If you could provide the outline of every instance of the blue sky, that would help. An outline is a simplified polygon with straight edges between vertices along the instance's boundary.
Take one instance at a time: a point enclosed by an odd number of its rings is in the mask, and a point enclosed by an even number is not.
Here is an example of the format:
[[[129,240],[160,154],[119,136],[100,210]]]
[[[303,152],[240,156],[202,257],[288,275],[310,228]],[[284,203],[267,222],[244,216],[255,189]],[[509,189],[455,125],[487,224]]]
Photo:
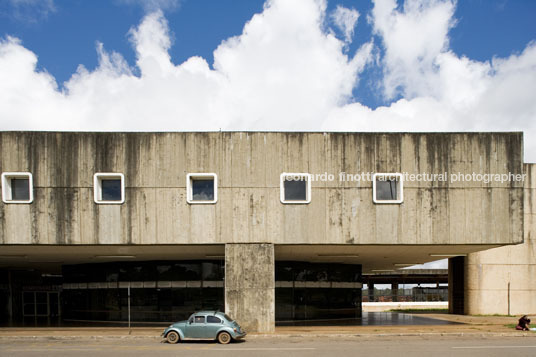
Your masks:
[[[135,1],[113,1],[55,0],[50,10],[44,11],[43,7],[28,5],[22,6],[11,0],[2,0],[0,7],[0,33],[4,38],[7,34],[21,39],[24,46],[37,54],[39,58],[39,68],[47,71],[55,77],[59,85],[70,78],[80,64],[91,70],[97,66],[96,41],[102,42],[106,49],[120,52],[131,66],[135,64],[135,54],[127,35],[130,28],[137,25],[146,14],[146,9]],[[464,0],[457,3],[455,15],[457,24],[450,32],[450,44],[453,51],[457,54],[481,61],[489,60],[495,56],[502,57],[522,51],[528,43],[536,38],[536,27],[533,22],[536,15],[536,2],[529,0]],[[173,5],[164,8],[172,36],[171,60],[176,64],[180,64],[192,56],[202,56],[211,66],[213,62],[213,52],[223,40],[241,33],[245,23],[256,13],[262,12],[264,0],[182,0]],[[371,34],[371,27],[365,17],[370,15],[372,3],[368,1],[346,0],[330,0],[328,4],[328,12],[340,5],[358,10],[361,15],[355,31],[355,36],[347,51],[351,53],[373,36],[377,42],[382,40]],[[358,86],[353,92],[356,99],[372,108],[390,103],[396,99],[385,100],[373,85],[380,73],[378,68],[369,68]]]
[[[1,0],[0,5],[0,130],[121,130],[146,131],[217,130],[392,131],[524,131],[527,138],[536,135],[536,28],[532,23],[536,10],[536,2],[528,0],[266,0],[95,0]],[[525,139],[525,160],[536,161],[536,142]]]

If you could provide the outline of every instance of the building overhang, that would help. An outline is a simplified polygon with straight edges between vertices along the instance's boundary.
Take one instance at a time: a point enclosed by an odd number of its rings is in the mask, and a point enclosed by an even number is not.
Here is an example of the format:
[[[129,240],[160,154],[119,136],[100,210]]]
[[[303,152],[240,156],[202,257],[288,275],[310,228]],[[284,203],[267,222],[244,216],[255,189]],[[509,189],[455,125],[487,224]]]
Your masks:
[[[159,260],[225,260],[225,247],[223,243],[212,245],[54,245],[3,245],[0,257],[0,268],[8,268],[35,269],[45,272],[60,272],[62,265],[96,263]],[[420,264],[498,247],[497,245],[301,245],[275,245],[275,261],[304,261],[316,263],[333,263],[362,264],[363,273],[396,273],[413,264]]]

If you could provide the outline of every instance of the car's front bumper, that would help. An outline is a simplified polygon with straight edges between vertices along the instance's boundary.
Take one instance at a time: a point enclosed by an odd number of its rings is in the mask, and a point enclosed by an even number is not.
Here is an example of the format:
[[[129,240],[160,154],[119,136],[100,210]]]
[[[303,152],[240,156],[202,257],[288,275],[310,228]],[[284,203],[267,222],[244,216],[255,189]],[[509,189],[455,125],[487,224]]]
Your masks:
[[[161,334],[161,336],[163,339],[170,330],[169,326],[168,328],[166,328]]]

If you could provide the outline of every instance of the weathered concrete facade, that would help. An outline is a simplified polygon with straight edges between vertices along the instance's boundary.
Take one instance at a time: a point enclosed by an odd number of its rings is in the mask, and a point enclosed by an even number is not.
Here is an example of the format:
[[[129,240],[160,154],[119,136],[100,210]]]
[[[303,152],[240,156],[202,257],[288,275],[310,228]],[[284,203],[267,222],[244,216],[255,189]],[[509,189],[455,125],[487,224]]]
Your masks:
[[[524,205],[524,243],[519,245],[497,248],[476,253],[468,254],[465,265],[465,314],[506,314],[519,315],[536,313],[536,164],[525,164],[525,172],[527,176],[525,182]]]
[[[0,135],[1,152],[0,171],[30,171],[34,178],[34,203],[29,205],[0,205],[0,244],[198,244],[264,242],[291,244],[454,244],[500,245],[521,243],[523,238],[523,184],[518,182],[492,183],[472,182],[404,181],[404,202],[400,205],[375,205],[372,201],[372,182],[338,181],[338,173],[384,172],[433,173],[505,173],[522,174],[522,137],[520,133],[458,134],[238,133],[31,133],[7,132]],[[332,173],[336,180],[312,182],[312,203],[305,205],[284,205],[279,200],[279,175],[284,172]],[[93,202],[93,175],[98,172],[124,173],[126,184],[126,202],[122,205],[98,205]],[[218,174],[218,203],[211,205],[191,205],[186,202],[186,174],[211,171]]]

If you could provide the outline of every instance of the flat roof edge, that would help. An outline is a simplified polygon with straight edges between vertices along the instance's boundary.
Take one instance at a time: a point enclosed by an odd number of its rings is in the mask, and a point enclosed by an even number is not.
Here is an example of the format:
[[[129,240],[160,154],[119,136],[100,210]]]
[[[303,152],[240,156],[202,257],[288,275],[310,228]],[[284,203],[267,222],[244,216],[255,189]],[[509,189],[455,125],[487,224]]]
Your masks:
[[[415,134],[439,135],[446,134],[523,134],[525,131],[438,131],[434,132],[430,131],[341,131],[317,131],[313,130],[297,131],[280,131],[276,130],[272,131],[262,130],[234,130],[206,131],[54,131],[44,130],[40,131],[32,130],[0,130],[0,133],[29,133],[65,134],[166,134],[170,133],[175,134],[219,133],[270,133],[293,134],[357,134],[372,135],[391,134],[395,135],[408,134],[412,135]]]

